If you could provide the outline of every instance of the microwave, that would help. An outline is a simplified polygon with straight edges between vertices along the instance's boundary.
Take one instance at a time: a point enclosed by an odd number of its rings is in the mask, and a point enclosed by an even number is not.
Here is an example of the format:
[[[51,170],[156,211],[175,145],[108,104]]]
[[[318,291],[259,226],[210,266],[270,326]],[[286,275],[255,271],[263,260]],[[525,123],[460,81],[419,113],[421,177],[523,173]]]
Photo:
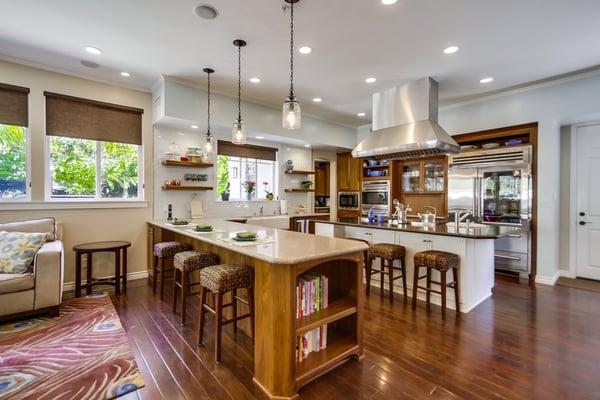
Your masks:
[[[360,210],[360,192],[339,192],[338,197],[338,208],[344,210]]]

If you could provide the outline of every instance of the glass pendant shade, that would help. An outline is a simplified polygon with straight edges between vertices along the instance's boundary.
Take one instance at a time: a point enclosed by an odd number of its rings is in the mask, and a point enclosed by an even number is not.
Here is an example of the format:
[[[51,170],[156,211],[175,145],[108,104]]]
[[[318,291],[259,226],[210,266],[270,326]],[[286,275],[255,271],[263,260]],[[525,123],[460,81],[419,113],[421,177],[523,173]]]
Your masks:
[[[203,153],[207,156],[212,156],[212,155],[214,151],[214,144],[213,137],[209,134],[208,133],[205,137],[205,141],[203,149]]]
[[[299,102],[297,102],[295,98],[289,96],[283,104],[282,119],[282,124],[283,128],[287,129],[292,130],[300,129],[301,125],[301,108]]]
[[[235,144],[245,144],[246,142],[246,129],[245,125],[243,121],[238,119],[233,125],[232,132],[232,143]]]

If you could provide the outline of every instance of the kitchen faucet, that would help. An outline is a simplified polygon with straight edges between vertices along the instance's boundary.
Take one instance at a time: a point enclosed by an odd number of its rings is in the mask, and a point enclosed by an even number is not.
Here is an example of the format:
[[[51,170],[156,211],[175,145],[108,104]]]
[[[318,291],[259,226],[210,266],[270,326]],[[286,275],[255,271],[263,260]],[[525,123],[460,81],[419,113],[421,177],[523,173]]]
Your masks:
[[[409,205],[404,205],[400,203],[398,199],[394,199],[393,204],[395,208],[395,211],[391,218],[396,218],[398,226],[399,225],[408,224],[407,217],[408,212],[412,210]]]
[[[455,213],[455,222],[457,225],[464,221],[468,216],[472,216],[473,215],[471,210],[467,209],[463,209],[465,210],[460,210]]]

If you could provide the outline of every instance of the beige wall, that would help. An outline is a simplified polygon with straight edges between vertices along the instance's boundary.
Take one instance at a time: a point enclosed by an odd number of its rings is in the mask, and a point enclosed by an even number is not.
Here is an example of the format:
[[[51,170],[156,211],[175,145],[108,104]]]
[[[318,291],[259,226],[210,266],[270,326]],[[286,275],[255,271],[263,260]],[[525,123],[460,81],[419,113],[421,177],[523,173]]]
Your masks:
[[[150,93],[146,93],[17,64],[0,61],[0,82],[27,87],[31,89],[29,97],[29,133],[31,140],[31,156],[29,160],[31,168],[32,196],[32,204],[7,204],[0,202],[0,222],[5,222],[53,215],[63,225],[65,252],[65,284],[74,281],[74,256],[71,250],[75,244],[91,241],[112,240],[127,240],[133,242],[129,255],[129,272],[146,271],[145,247],[146,243],[146,234],[145,221],[152,216],[153,171],[152,166],[152,106]],[[91,208],[82,209],[62,208],[64,205],[44,203],[44,156],[45,141],[44,128],[45,124],[43,91],[48,91],[140,108],[144,109],[143,120],[145,203],[136,203],[135,208],[121,208],[124,204],[112,204],[111,208],[96,204]],[[110,275],[113,267],[112,257],[108,255],[99,255],[93,260],[98,269],[94,268],[95,275],[100,276]]]

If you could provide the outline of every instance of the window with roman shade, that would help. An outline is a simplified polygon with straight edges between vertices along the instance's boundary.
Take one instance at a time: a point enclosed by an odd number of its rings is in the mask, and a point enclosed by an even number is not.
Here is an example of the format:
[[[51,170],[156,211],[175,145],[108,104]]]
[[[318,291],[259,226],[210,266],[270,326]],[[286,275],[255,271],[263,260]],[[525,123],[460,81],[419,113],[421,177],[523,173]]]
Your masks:
[[[108,103],[48,92],[44,92],[46,100],[46,131],[49,159],[47,163],[49,180],[46,197],[50,200],[142,200],[141,164],[142,126],[142,109]]]
[[[28,95],[31,89],[23,87],[0,83],[0,124],[7,125],[12,125],[24,127],[28,127]]]

